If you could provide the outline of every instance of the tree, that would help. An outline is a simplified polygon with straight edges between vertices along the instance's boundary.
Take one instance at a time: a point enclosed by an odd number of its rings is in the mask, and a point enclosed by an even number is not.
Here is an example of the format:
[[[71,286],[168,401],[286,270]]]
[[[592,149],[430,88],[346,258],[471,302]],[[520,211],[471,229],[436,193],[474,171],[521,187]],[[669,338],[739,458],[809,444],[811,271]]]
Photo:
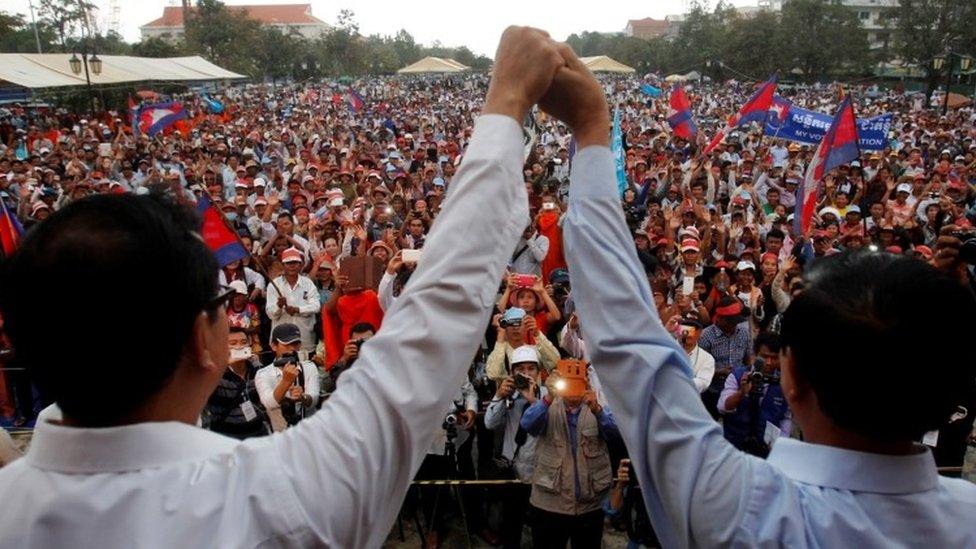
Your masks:
[[[175,42],[171,39],[167,39],[162,37],[150,37],[136,43],[131,46],[131,52],[134,56],[155,58],[172,57],[179,56],[185,54],[186,46],[184,42]]]
[[[862,73],[869,58],[869,47],[865,33],[862,29],[856,12],[840,5],[824,3],[820,0],[792,0],[783,6],[780,31],[784,48],[789,54],[792,65],[801,71],[805,79],[815,79],[845,73]]]
[[[58,43],[62,52],[67,52],[69,48],[69,38],[77,37],[88,24],[88,12],[97,8],[94,4],[86,0],[40,0],[38,12],[40,19],[52,28],[56,34]]]
[[[930,96],[939,79],[940,73],[932,67],[932,58],[949,50],[969,54],[976,54],[976,33],[973,23],[976,18],[976,5],[970,0],[901,0],[898,7],[891,12],[896,37],[895,49],[903,61],[917,65],[926,72],[927,92]]]
[[[404,29],[400,29],[392,40],[392,44],[393,50],[397,58],[397,64],[399,68],[415,62],[421,58],[420,53],[420,49],[411,34]]]
[[[0,52],[19,53],[37,53],[37,43],[34,32],[33,24],[29,23],[22,15],[10,14],[0,11]],[[55,38],[53,29],[42,21],[38,21],[38,36],[40,40],[42,51],[51,51]]]
[[[356,75],[365,73],[367,69],[367,56],[364,41],[359,33],[359,27],[353,11],[344,9],[338,15],[336,25],[317,40],[316,47],[320,55],[320,61],[327,73],[334,75]]]
[[[738,69],[746,70],[757,79],[762,79],[775,72],[788,74],[791,68],[791,60],[787,51],[786,34],[780,30],[780,18],[775,12],[764,11],[747,18],[739,18],[731,25],[728,37],[727,51],[724,62]]]
[[[198,0],[194,9],[188,13],[185,22],[185,33],[187,46],[192,51],[200,53],[215,63],[241,73],[252,74],[256,70],[252,53],[253,46],[259,39],[259,22],[248,17],[245,11],[239,8],[228,9],[220,0]]]
[[[301,45],[297,31],[286,33],[274,27],[262,27],[257,32],[258,38],[253,50],[253,54],[256,67],[265,78],[271,78],[272,83],[293,73],[296,61],[299,57]]]

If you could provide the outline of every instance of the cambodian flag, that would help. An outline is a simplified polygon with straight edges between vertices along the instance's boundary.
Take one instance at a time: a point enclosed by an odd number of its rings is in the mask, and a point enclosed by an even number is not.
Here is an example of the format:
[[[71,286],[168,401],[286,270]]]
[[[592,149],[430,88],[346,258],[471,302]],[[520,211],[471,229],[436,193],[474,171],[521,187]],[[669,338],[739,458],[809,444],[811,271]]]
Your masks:
[[[139,130],[151,137],[171,126],[178,121],[188,118],[188,115],[180,103],[174,102],[169,103],[162,103],[143,106],[139,112]]]
[[[355,91],[350,89],[347,98],[350,107],[354,112],[358,112],[363,109],[364,103],[364,99],[360,94]]]
[[[0,199],[0,251],[5,259],[10,257],[16,249],[23,234],[24,230],[17,218],[8,209],[4,201]]]
[[[697,129],[692,116],[690,103],[681,86],[676,86],[672,91],[669,101],[670,107],[667,120],[677,136],[690,141],[696,136]]]
[[[197,212],[202,217],[201,235],[205,243],[213,252],[220,268],[250,255],[237,235],[228,226],[221,214],[206,195],[202,195],[197,204]]]
[[[787,119],[792,103],[788,100],[778,95],[774,95],[773,100],[769,108],[769,115],[771,117],[767,119],[767,124],[778,129],[780,128]]]
[[[725,127],[720,131],[716,135],[703,151],[706,155],[719,145],[726,135],[735,129],[753,122],[765,124],[775,93],[778,75],[774,74],[770,79],[763,83],[746,103],[740,108],[739,112],[728,120]]]
[[[798,211],[794,217],[794,225],[800,235],[806,234],[810,226],[817,201],[817,188],[826,173],[835,168],[859,157],[858,136],[855,116],[852,102],[849,94],[841,103],[830,127],[822,139],[806,172],[804,180],[797,189],[796,202]]]

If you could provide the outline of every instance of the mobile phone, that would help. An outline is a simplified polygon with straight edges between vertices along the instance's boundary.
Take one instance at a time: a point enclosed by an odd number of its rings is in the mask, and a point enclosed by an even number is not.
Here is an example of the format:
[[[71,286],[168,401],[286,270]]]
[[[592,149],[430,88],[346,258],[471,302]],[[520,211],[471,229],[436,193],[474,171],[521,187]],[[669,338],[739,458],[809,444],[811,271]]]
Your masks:
[[[422,251],[418,249],[403,249],[401,255],[402,261],[406,264],[418,264],[421,257]]]
[[[553,202],[543,202],[542,207],[543,210],[553,210],[556,208],[556,204]]]
[[[682,287],[682,291],[683,295],[688,296],[694,291],[694,277],[686,276],[683,279]]]

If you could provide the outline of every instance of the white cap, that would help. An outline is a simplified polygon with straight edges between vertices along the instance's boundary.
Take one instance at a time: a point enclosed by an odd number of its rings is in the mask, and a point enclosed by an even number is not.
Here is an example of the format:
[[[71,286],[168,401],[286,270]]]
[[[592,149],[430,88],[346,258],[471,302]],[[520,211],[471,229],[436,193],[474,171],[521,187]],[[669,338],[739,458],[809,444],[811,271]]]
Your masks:
[[[905,192],[910,194],[912,190],[912,188],[911,184],[905,183],[900,183],[896,188],[896,192]]]
[[[539,354],[534,346],[524,345],[526,346],[521,346],[513,350],[511,364],[516,364],[524,362],[532,362],[538,364],[539,362]]]
[[[338,197],[331,199],[328,204],[329,207],[340,207],[344,205],[343,198],[339,197]]]
[[[229,283],[228,287],[234,290],[237,294],[246,295],[248,294],[247,290],[247,286],[245,282],[241,280],[234,280]]]
[[[756,268],[754,263],[750,261],[739,261],[736,266],[736,271],[741,271],[750,269],[754,271]]]
[[[256,177],[253,181],[253,186],[258,187],[258,186],[262,187],[266,186],[266,182],[264,178],[258,177]]]

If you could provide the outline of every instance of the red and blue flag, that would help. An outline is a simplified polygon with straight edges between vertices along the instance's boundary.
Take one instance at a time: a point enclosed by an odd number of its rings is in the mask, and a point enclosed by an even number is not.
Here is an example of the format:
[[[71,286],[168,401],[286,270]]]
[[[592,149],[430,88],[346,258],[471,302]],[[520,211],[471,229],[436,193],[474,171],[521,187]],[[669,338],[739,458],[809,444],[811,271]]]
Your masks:
[[[804,180],[797,189],[796,202],[798,211],[794,217],[794,224],[800,234],[806,234],[810,226],[816,206],[818,185],[826,173],[841,165],[858,158],[860,154],[856,121],[852,102],[849,93],[841,103],[829,128],[822,139],[806,172]]]
[[[18,219],[9,210],[3,200],[0,200],[0,250],[5,258],[10,257],[16,249],[23,234],[24,230]]]
[[[364,104],[364,100],[362,96],[354,90],[350,90],[347,96],[348,103],[351,109],[355,112],[359,112],[363,108]]]
[[[188,115],[180,103],[175,102],[146,105],[140,108],[138,112],[139,130],[151,137],[165,130],[180,120],[188,119]]]
[[[677,85],[671,92],[669,103],[669,111],[667,120],[675,135],[689,141],[693,139],[696,135],[697,131],[692,115],[690,103],[682,87]]]
[[[750,123],[757,122],[764,125],[768,116],[769,110],[773,102],[777,83],[777,75],[775,74],[761,85],[753,95],[740,109],[736,114],[729,118],[724,128],[718,132],[703,152],[707,154],[720,144],[727,134],[734,130]]]
[[[224,220],[221,214],[206,195],[202,195],[197,204],[197,212],[202,217],[201,235],[205,243],[213,252],[220,268],[250,255],[237,235],[233,232]]]

